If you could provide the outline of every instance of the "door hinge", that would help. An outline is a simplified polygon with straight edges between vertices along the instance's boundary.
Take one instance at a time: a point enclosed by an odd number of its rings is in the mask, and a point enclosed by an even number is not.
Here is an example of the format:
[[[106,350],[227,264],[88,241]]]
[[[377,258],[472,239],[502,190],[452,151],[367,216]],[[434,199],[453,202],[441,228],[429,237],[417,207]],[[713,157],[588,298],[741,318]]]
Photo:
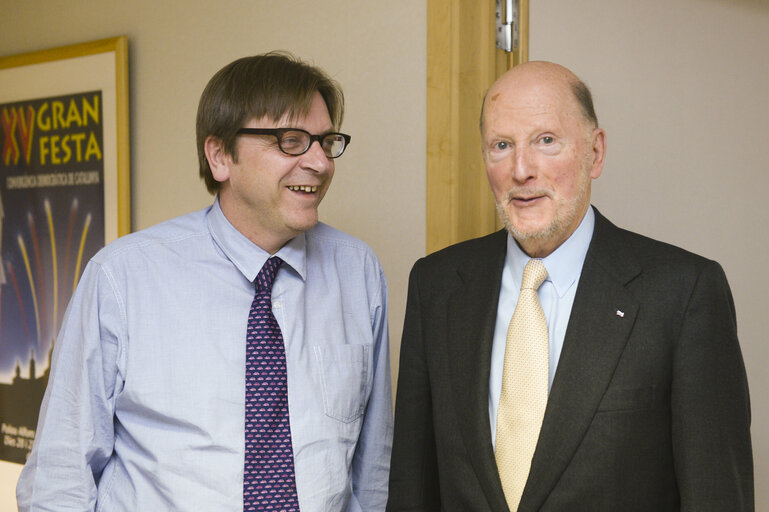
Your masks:
[[[496,4],[495,11],[496,47],[508,52],[511,52],[518,48],[519,8],[519,0],[495,0]]]

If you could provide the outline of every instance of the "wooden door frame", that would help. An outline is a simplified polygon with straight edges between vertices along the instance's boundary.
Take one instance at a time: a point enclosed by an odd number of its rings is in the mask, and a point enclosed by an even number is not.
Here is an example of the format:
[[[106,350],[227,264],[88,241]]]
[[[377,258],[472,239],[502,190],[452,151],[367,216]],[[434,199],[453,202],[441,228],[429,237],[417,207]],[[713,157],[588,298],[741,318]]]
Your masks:
[[[430,253],[451,244],[491,232],[498,228],[494,203],[482,161],[479,123],[481,103],[486,91],[496,78],[512,66],[528,61],[528,0],[519,0],[519,45],[512,54],[495,48],[494,0],[427,0],[427,57],[426,212],[426,252]]]

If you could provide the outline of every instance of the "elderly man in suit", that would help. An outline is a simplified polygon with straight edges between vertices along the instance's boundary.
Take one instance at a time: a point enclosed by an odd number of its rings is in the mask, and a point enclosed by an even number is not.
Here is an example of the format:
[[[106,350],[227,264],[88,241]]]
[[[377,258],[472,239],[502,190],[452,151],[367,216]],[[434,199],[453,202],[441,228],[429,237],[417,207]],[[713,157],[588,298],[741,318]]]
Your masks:
[[[483,159],[505,230],[444,249],[417,262],[411,272],[398,382],[388,511],[719,511],[750,511],[754,508],[749,396],[745,371],[737,337],[734,305],[724,272],[716,262],[618,228],[590,205],[591,180],[601,176],[607,136],[598,125],[589,90],[572,72],[554,63],[532,62],[515,67],[496,82],[485,96],[481,122]]]

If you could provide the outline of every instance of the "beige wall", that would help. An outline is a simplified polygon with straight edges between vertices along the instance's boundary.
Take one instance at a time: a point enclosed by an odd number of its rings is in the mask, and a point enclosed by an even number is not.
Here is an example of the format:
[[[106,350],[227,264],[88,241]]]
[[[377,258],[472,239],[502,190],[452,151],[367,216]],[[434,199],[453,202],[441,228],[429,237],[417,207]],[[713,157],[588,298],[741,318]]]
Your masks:
[[[765,0],[647,0],[643,2],[592,0],[531,0],[531,58],[555,60],[575,69],[593,89],[599,116],[609,135],[609,154],[604,174],[594,186],[594,203],[618,224],[696,251],[722,262],[732,285],[753,399],[757,510],[769,510],[769,406],[762,393],[769,388],[769,350],[763,341],[769,328],[765,290],[769,289],[769,267],[761,255],[769,253],[769,202],[763,199],[769,189],[769,94],[769,68],[765,54],[769,44],[769,3]],[[323,219],[370,242],[382,260],[390,283],[393,354],[397,357],[408,271],[412,262],[424,251],[425,1],[405,0],[346,2],[342,0],[277,2],[269,0],[202,2],[198,0],[166,2],[0,0],[0,56],[124,34],[130,41],[134,229],[138,229],[207,204],[210,199],[196,176],[193,122],[196,103],[205,81],[223,64],[240,56],[282,47],[312,60],[336,76],[346,89],[348,108],[344,129],[354,136],[350,149],[338,165],[335,181],[321,211]],[[11,494],[19,466],[0,462],[0,512],[14,510]]]
[[[391,298],[390,323],[393,340],[400,340],[408,274],[413,261],[424,253],[425,232],[424,135],[425,130],[426,0],[349,1],[339,0],[293,0],[289,3],[271,0],[232,1],[85,0],[80,2],[52,0],[0,0],[0,55],[9,55],[125,34],[129,37],[130,67],[133,228],[140,229],[209,204],[211,200],[197,174],[194,128],[196,106],[203,87],[216,70],[237,57],[284,48],[324,68],[344,85],[347,108],[343,131],[352,134],[352,145],[338,163],[333,184],[321,208],[321,219],[368,242],[379,255],[388,278]],[[0,512],[15,510],[14,486],[21,466],[0,461]]]
[[[617,1],[595,0],[531,0],[531,59],[555,60],[573,69],[592,87],[600,122],[608,133],[608,153],[603,175],[593,185],[593,201],[614,223],[697,252],[721,262],[729,278],[738,314],[738,327],[751,389],[757,510],[769,511],[769,403],[765,395],[769,387],[769,321],[767,292],[769,288],[769,200],[769,56],[769,0],[671,0]]]

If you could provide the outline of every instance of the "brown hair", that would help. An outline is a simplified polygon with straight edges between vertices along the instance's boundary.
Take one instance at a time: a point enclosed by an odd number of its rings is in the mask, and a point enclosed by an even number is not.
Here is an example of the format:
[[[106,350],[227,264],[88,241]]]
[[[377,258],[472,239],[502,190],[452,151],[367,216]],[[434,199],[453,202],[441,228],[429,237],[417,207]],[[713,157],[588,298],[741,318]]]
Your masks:
[[[591,91],[582,80],[577,80],[571,83],[571,89],[580,107],[583,114],[588,122],[593,125],[594,129],[598,127],[598,120],[594,108]]]
[[[308,113],[315,92],[319,92],[326,104],[334,129],[340,129],[344,108],[344,97],[340,86],[322,70],[303,62],[287,52],[272,52],[261,55],[241,58],[229,64],[217,72],[208,83],[201,96],[197,112],[196,133],[200,177],[205,180],[208,191],[215,195],[222,184],[214,179],[205,154],[205,141],[210,135],[218,138],[222,143],[225,152],[237,161],[235,150],[237,130],[250,120],[266,117],[276,121],[286,116],[296,119]]]

